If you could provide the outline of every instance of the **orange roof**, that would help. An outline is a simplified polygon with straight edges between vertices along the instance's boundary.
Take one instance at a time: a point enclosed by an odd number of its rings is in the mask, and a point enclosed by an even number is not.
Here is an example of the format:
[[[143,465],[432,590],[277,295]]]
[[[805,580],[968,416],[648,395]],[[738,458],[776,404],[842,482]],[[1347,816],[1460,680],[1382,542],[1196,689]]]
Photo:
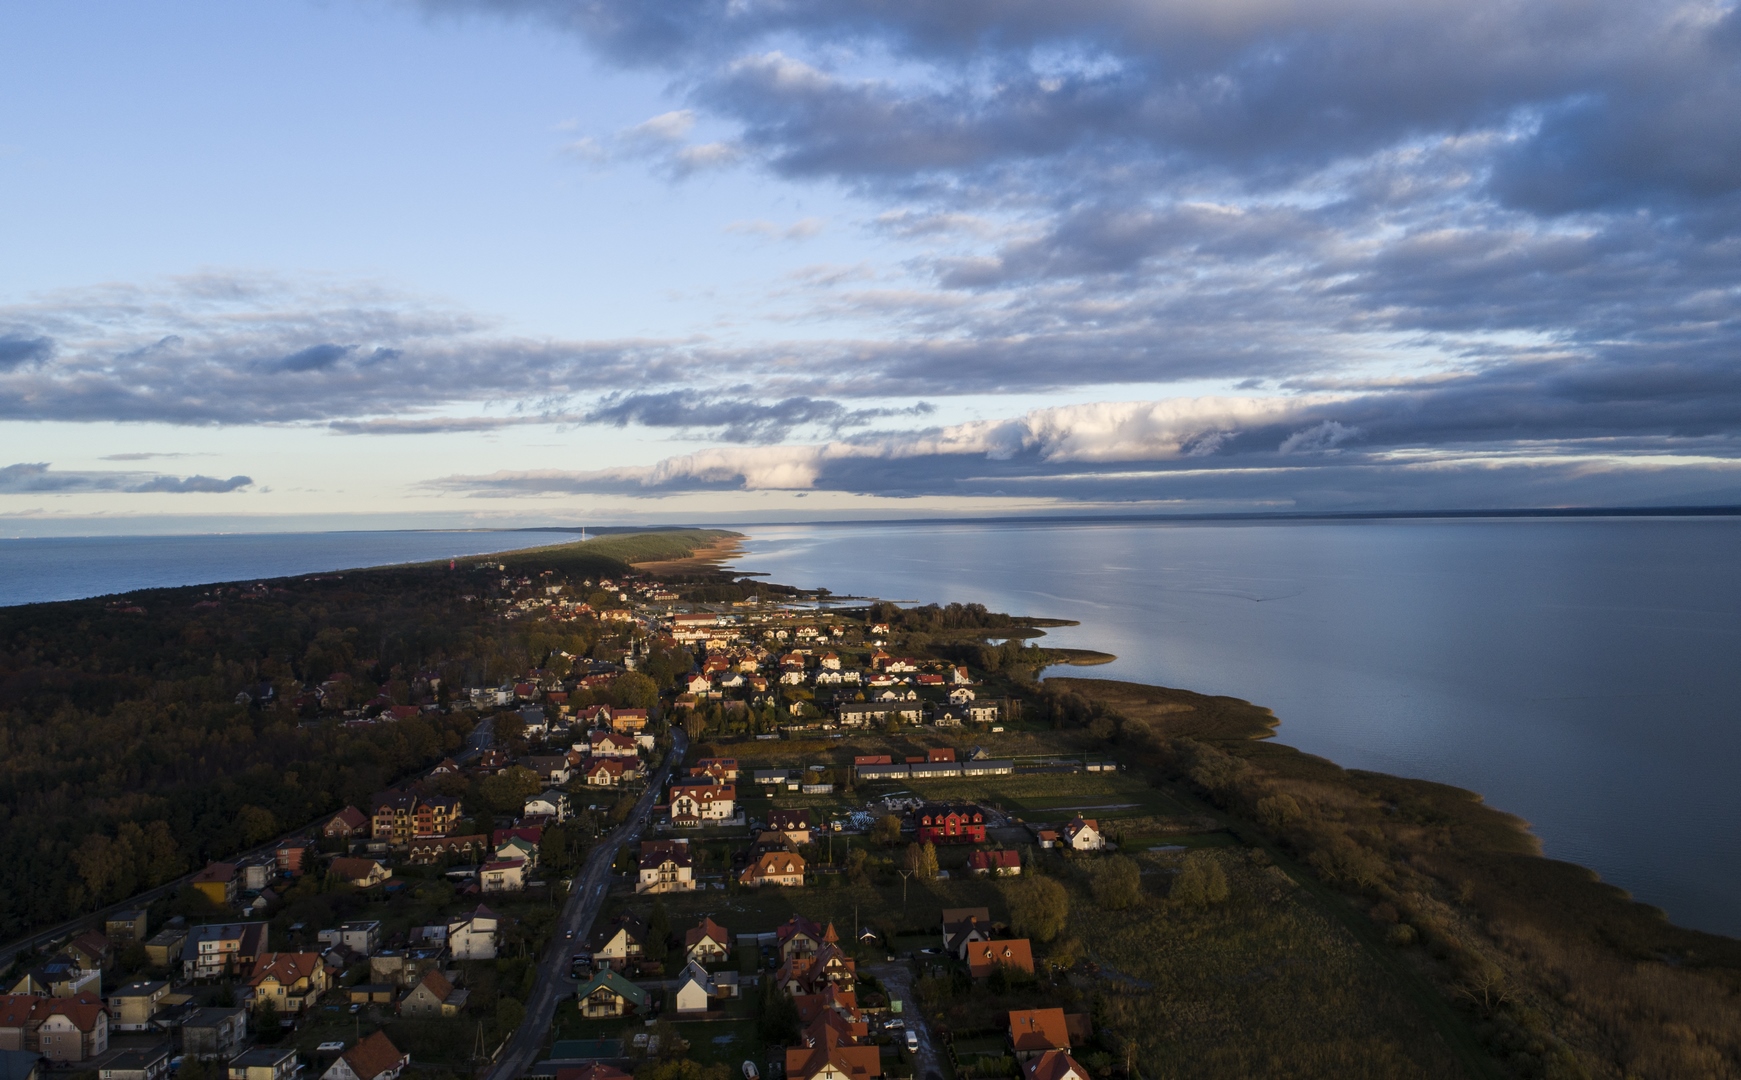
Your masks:
[[[1012,1010],[1007,1017],[1012,1045],[1017,1052],[1055,1049],[1069,1049],[1070,1045],[1064,1011],[1060,1008],[1028,1010]]]
[[[309,952],[302,953],[273,952],[264,954],[257,960],[249,984],[257,987],[269,977],[276,979],[281,985],[292,985],[303,979],[310,978],[321,964],[320,954]]]
[[[376,1031],[345,1052],[341,1056],[360,1080],[372,1080],[383,1073],[395,1068],[409,1058],[394,1045],[383,1031]]]
[[[41,999],[34,995],[22,994],[0,995],[0,1028],[22,1028],[27,1026],[34,1008]]]
[[[433,968],[428,971],[420,981],[420,985],[427,987],[439,1001],[445,1001],[453,992],[452,985],[439,970]]]
[[[749,865],[739,879],[748,882],[762,878],[795,874],[802,875],[805,869],[805,860],[796,853],[780,851],[771,851],[764,854]]]
[[[785,1074],[788,1080],[810,1080],[823,1074],[830,1065],[852,1080],[861,1080],[881,1076],[880,1053],[876,1046],[819,1046],[814,1048],[793,1048],[787,1050]]]
[[[723,947],[729,945],[729,936],[725,928],[714,922],[710,917],[706,917],[701,924],[687,931],[685,935],[685,950],[691,949],[703,940],[710,940],[718,943]]]
[[[39,1025],[57,1015],[66,1017],[80,1032],[92,1032],[106,1012],[103,1005],[94,995],[87,991],[70,998],[57,998],[35,999],[38,1003],[33,1012],[32,1023]]]
[[[996,941],[976,942],[968,946],[967,955],[971,975],[975,978],[989,976],[997,967],[1002,966],[1028,973],[1034,972],[1034,963],[1029,939],[1013,939]]]

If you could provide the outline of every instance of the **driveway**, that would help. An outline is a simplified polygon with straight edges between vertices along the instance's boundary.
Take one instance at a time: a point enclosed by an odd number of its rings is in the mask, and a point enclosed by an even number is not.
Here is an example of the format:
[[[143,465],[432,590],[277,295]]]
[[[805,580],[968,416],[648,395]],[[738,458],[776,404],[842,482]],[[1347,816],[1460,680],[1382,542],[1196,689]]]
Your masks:
[[[571,886],[569,896],[544,955],[539,959],[534,990],[526,1005],[525,1018],[508,1042],[485,1080],[512,1080],[522,1076],[537,1061],[554,1018],[559,996],[571,995],[576,985],[567,977],[572,950],[584,943],[608,893],[610,866],[620,845],[634,843],[671,769],[684,755],[687,737],[680,730],[674,734],[673,748],[638,803],[628,821],[599,839]]]
[[[937,1047],[932,1033],[915,1002],[912,990],[913,972],[906,964],[882,962],[866,965],[866,969],[882,983],[890,998],[903,1001],[902,1016],[908,1028],[918,1033],[919,1045],[915,1063],[915,1075],[918,1080],[946,1077],[941,1050]]]

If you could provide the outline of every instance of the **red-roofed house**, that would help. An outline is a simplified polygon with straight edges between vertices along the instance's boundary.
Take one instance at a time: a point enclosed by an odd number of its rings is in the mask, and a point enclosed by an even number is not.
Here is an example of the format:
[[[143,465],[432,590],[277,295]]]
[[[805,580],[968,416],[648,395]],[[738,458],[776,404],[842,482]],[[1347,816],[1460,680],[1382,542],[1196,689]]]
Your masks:
[[[998,850],[996,851],[974,851],[970,857],[969,864],[970,871],[977,875],[994,874],[1000,876],[1016,876],[1021,874],[1022,868],[1020,853],[1014,850]]]
[[[987,977],[1000,967],[1027,974],[1034,973],[1034,963],[1030,942],[1027,938],[976,942],[969,944],[966,949],[966,957],[972,977],[977,978]]]
[[[1017,1010],[1008,1013],[1008,1024],[1011,1047],[1018,1061],[1026,1062],[1048,1051],[1061,1051],[1068,1053],[1071,1047],[1064,1011],[1060,1008]]]

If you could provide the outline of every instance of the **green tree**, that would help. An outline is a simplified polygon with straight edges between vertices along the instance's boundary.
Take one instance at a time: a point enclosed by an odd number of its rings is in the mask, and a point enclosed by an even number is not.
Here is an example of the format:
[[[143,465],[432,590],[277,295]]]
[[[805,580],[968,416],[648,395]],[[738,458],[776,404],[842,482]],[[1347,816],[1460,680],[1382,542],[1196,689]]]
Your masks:
[[[257,805],[245,805],[238,811],[237,822],[240,828],[244,845],[253,846],[263,843],[275,836],[279,831],[276,818],[271,811]]]
[[[488,810],[495,813],[514,813],[521,809],[526,799],[542,791],[542,783],[535,772],[519,766],[511,766],[497,774],[479,780],[477,787],[477,800]]]
[[[1207,853],[1198,851],[1186,855],[1169,893],[1169,901],[1185,906],[1204,907],[1224,901],[1229,897],[1229,886],[1220,863]]]
[[[1015,932],[1042,943],[1052,941],[1066,926],[1069,910],[1069,896],[1063,885],[1052,878],[1033,876],[1011,884],[1006,891],[1011,913],[1012,926]]]
[[[658,704],[659,688],[652,678],[639,672],[629,671],[618,676],[610,682],[609,691],[612,704],[618,707],[650,709]]]
[[[1102,861],[1095,871],[1092,880],[1092,891],[1096,902],[1101,908],[1112,911],[1122,911],[1137,905],[1141,900],[1140,870],[1135,861],[1123,855],[1114,855]]]
[[[254,1010],[253,1017],[254,1030],[257,1040],[266,1043],[276,1042],[281,1036],[282,1032],[278,1010],[272,1000],[263,998]]]
[[[900,816],[889,814],[878,819],[872,826],[870,837],[873,842],[886,847],[892,847],[899,843],[901,834],[902,822]]]
[[[509,996],[504,996],[498,999],[495,1016],[497,1038],[505,1037],[519,1027],[524,1018],[525,1012],[523,1004],[518,1000]]]

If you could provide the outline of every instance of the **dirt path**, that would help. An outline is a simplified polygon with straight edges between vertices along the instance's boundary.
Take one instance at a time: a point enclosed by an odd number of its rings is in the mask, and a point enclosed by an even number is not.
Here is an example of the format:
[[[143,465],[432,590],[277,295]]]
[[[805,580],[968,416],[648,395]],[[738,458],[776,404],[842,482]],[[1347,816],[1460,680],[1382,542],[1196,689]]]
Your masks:
[[[912,971],[906,964],[886,963],[867,964],[867,970],[882,983],[890,998],[903,1001],[903,1017],[908,1029],[918,1032],[919,1046],[915,1063],[915,1077],[919,1080],[941,1080],[947,1074],[943,1065],[943,1055],[936,1045],[934,1037],[915,1002],[912,990]]]

